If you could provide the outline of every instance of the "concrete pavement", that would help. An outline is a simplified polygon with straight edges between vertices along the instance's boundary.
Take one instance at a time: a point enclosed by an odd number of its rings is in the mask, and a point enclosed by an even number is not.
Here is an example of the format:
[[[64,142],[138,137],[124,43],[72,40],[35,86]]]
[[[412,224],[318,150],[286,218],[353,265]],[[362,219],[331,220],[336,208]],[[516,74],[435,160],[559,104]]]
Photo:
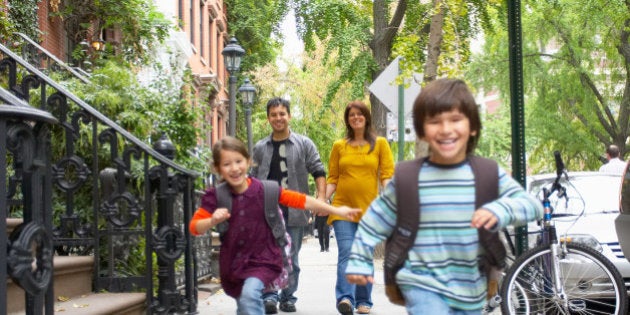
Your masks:
[[[330,252],[321,252],[317,239],[309,236],[304,241],[300,254],[300,264],[301,270],[299,288],[296,294],[298,300],[296,304],[297,312],[293,313],[285,313],[281,311],[277,314],[312,315],[337,315],[335,300],[335,292],[337,249],[335,240],[331,238],[330,247]],[[199,314],[218,315],[231,315],[236,314],[236,305],[235,300],[224,294],[222,290],[204,290],[200,287],[198,310]],[[373,287],[372,296],[373,302],[372,315],[402,315],[407,314],[404,307],[390,303],[385,295],[381,261],[376,261],[375,282]],[[209,293],[206,291],[214,291]]]

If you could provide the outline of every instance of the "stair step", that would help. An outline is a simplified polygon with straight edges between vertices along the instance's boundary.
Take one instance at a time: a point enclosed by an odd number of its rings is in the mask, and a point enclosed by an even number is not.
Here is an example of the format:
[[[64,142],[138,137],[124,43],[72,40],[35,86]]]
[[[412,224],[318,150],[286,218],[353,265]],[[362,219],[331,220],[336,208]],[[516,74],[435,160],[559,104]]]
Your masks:
[[[54,280],[54,294],[56,298],[61,297],[72,297],[90,294],[92,290],[92,284],[94,256],[53,256]],[[7,290],[7,302],[8,300],[7,311],[10,313],[17,312],[16,315],[24,311],[24,290],[10,280],[9,279]]]
[[[55,303],[54,312],[66,315],[75,315],[91,314],[98,315],[102,314],[133,315],[142,315],[146,313],[146,293],[90,293],[90,294],[72,298],[68,301]]]
[[[144,315],[146,312],[146,293],[91,293],[86,295],[75,297],[63,302],[59,301],[55,301],[54,310],[54,314],[73,315],[83,315],[87,314],[94,315],[108,315],[112,314],[121,315]],[[26,313],[23,311],[9,312],[8,315],[22,315]]]

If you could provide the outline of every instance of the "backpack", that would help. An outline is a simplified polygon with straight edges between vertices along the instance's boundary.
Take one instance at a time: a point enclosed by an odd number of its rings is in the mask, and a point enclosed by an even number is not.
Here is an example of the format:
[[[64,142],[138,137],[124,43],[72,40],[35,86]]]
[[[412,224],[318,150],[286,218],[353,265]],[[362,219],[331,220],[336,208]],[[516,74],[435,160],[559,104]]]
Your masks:
[[[388,238],[385,245],[384,271],[386,295],[393,304],[405,305],[404,298],[395,280],[396,273],[401,268],[408,256],[408,252],[414,244],[420,218],[418,189],[417,178],[425,158],[420,158],[410,161],[404,161],[397,164],[395,171],[395,180],[398,214],[393,233]],[[498,198],[498,164],[492,160],[475,156],[469,156],[469,161],[474,175],[475,187],[475,206],[478,210],[482,205]],[[490,288],[496,289],[496,279],[491,279],[492,271],[503,269],[505,265],[506,249],[498,234],[480,227],[479,231],[479,241],[484,250],[483,254],[479,263],[480,270],[488,277],[489,285],[488,297],[490,295]]]
[[[287,233],[283,215],[278,203],[280,188],[277,182],[268,180],[261,180],[263,185],[264,197],[264,210],[267,223],[271,229],[276,243],[281,250],[283,262],[283,267],[279,276],[264,288],[264,292],[277,291],[287,287],[289,282],[289,275],[293,269],[291,258],[291,240],[289,234]],[[232,199],[232,195],[227,183],[223,182],[216,186],[217,208],[225,207],[231,213]],[[228,229],[228,220],[220,223],[216,226],[216,230],[220,235],[221,242]]]

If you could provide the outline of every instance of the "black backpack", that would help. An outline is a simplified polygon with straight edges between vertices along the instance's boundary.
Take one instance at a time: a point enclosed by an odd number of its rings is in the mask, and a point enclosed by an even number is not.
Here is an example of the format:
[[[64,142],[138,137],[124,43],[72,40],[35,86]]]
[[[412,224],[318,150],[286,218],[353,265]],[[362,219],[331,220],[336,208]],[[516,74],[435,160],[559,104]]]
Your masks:
[[[292,272],[291,249],[291,240],[289,235],[286,230],[284,219],[278,203],[280,188],[277,182],[268,180],[261,180],[263,185],[264,197],[264,210],[267,223],[272,230],[274,238],[282,253],[283,265],[283,269],[278,278],[265,288],[265,291],[276,291],[287,287],[289,281],[288,276]],[[225,207],[231,213],[232,199],[232,195],[226,182],[221,182],[216,188],[217,208]],[[229,225],[227,220],[216,225],[216,230],[220,235],[220,239],[223,241],[224,236],[228,229]]]
[[[397,163],[395,173],[396,196],[398,211],[396,225],[392,234],[387,240],[385,246],[384,273],[386,294],[392,303],[401,305],[405,304],[404,298],[397,285],[395,279],[396,274],[408,257],[408,252],[414,244],[420,218],[420,214],[417,178],[425,158]],[[484,204],[490,202],[498,198],[498,166],[495,161],[477,156],[468,156],[474,176],[475,184],[475,206],[477,210]],[[505,247],[498,234],[479,228],[479,242],[485,251],[480,262],[480,270],[489,277],[491,268],[504,269],[506,253]]]

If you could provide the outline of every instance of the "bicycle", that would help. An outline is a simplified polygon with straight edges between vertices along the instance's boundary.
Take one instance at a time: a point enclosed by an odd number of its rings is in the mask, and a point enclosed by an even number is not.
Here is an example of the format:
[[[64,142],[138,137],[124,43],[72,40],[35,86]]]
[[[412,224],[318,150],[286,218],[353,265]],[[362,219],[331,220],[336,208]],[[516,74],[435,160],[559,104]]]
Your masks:
[[[592,248],[557,236],[554,220],[553,208],[549,198],[555,193],[559,201],[563,198],[568,201],[565,188],[560,182],[562,175],[566,173],[560,153],[554,152],[556,167],[556,178],[549,188],[543,188],[542,203],[545,210],[538,245],[516,258],[503,277],[501,287],[501,312],[505,314],[627,314],[628,304],[628,297],[622,276],[617,269],[603,254]]]

